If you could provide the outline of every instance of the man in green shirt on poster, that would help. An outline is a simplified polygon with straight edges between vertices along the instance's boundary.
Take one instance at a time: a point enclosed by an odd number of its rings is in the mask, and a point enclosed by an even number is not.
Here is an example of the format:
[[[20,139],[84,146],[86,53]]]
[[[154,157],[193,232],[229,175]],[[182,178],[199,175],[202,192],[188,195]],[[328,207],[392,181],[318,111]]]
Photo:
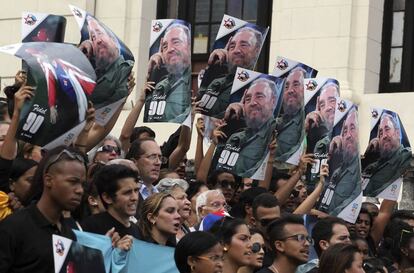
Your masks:
[[[151,56],[150,60],[149,69],[163,64],[167,70],[168,74],[162,77],[155,86],[154,91],[146,96],[146,106],[145,121],[171,122],[182,123],[189,114],[191,105],[191,94],[190,90],[191,78],[191,46],[190,31],[188,27],[182,24],[174,23],[166,29],[164,37],[160,40],[160,51]]]
[[[251,177],[260,167],[266,155],[268,145],[271,141],[275,125],[273,114],[277,104],[277,91],[275,83],[265,78],[259,78],[252,83],[245,93],[242,101],[244,117],[247,125],[242,131],[232,134],[227,141],[219,159],[217,167],[229,170],[238,175],[244,177]]]

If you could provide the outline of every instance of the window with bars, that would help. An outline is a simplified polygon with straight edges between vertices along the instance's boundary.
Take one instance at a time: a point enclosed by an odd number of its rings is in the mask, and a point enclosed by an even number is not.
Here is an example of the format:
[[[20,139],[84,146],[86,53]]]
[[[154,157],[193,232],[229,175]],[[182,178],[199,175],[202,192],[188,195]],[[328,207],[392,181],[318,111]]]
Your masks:
[[[406,0],[384,0],[384,7],[382,41],[381,65],[380,76],[380,84],[379,88],[380,92],[401,92],[414,91],[414,60],[413,56],[414,18],[414,1]]]

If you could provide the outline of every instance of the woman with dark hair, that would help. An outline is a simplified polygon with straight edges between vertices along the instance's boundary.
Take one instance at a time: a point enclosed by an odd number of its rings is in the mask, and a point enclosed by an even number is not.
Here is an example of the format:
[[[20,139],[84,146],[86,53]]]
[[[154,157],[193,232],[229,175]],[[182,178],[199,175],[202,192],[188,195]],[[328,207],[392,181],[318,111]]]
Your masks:
[[[33,179],[35,173],[37,168],[38,163],[35,161],[30,159],[16,158],[13,162],[9,177],[9,185],[10,191],[14,193],[15,196],[22,204],[27,205],[27,201],[30,189]]]
[[[347,244],[340,243],[332,246],[322,253],[320,260],[319,265],[318,273],[365,273],[363,266],[363,257],[359,250],[356,246]]]
[[[180,273],[221,273],[223,269],[223,248],[215,236],[210,233],[201,231],[196,231],[185,235],[178,243],[174,255],[176,265]]]
[[[252,273],[256,271],[261,268],[262,268],[263,264],[264,254],[265,243],[263,233],[257,229],[250,229],[251,239],[251,252],[250,261],[249,265],[243,267],[239,269],[238,273]]]
[[[224,254],[224,258],[223,273],[232,273],[236,272],[240,267],[245,266],[250,264],[251,249],[252,245],[250,239],[250,232],[247,226],[243,220],[239,219],[225,218],[215,223],[210,230],[211,233],[213,233],[223,246]]]
[[[142,217],[138,224],[141,240],[161,245],[165,245],[175,247],[176,243],[175,237],[180,227],[180,215],[178,212],[178,203],[170,194],[164,193],[156,193],[147,198],[143,203],[142,210],[141,209]]]

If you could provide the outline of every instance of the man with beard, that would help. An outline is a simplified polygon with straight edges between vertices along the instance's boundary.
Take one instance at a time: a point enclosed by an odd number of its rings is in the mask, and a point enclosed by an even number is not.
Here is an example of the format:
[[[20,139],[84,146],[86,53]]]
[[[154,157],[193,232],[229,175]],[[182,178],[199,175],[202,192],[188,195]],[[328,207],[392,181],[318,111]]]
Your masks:
[[[275,253],[275,257],[273,263],[268,267],[263,268],[257,272],[260,273],[277,273],[281,272],[286,273],[294,273],[298,266],[307,262],[309,255],[309,249],[310,245],[313,245],[313,239],[308,234],[303,222],[303,219],[297,216],[288,215],[269,224],[268,231],[269,239],[272,249]]]
[[[315,160],[320,160],[312,168],[308,168],[307,173],[307,178],[309,182],[310,189],[312,189],[319,179],[319,175],[320,167],[322,162],[326,162],[327,158],[327,153],[329,149],[329,144],[331,140],[331,135],[334,122],[336,99],[339,95],[339,86],[333,82],[327,82],[321,89],[320,94],[317,100],[316,110],[307,115],[305,121],[305,131],[307,134],[307,152],[315,154]]]
[[[307,134],[308,146],[308,152],[321,152],[325,153],[328,149],[329,144],[330,140],[330,135],[334,122],[336,99],[339,95],[339,86],[335,83],[331,82],[326,84],[321,88],[320,95],[317,99],[317,104],[316,106],[317,110],[310,113],[306,116],[305,123],[305,130]]]
[[[159,82],[155,85],[154,91],[146,97],[146,105],[149,110],[148,115],[148,120],[180,122],[183,122],[190,112],[190,102],[191,96],[190,92],[191,74],[191,62],[190,58],[191,54],[191,46],[190,31],[187,26],[176,23],[168,27],[163,38],[161,38],[160,45],[160,51],[151,56],[149,63],[149,71],[155,67],[159,67],[164,64],[168,74],[161,78]],[[160,104],[165,103],[165,111],[159,111]]]
[[[357,112],[355,108],[352,108],[348,113],[342,127],[341,134],[333,138],[330,145],[330,153],[332,156],[334,161],[339,161],[340,163],[339,167],[335,169],[324,192],[324,197],[322,200],[322,209],[327,210],[331,215],[336,216],[361,193],[360,176],[360,161],[358,151],[358,127]],[[330,191],[334,191],[332,198],[325,198],[331,194]]]
[[[87,26],[89,33],[89,40],[85,40],[80,47],[82,50],[86,50],[86,55],[95,65],[95,70],[97,77],[96,86],[90,98],[96,109],[100,108],[105,105],[115,102],[127,96],[128,92],[127,84],[129,75],[133,65],[130,61],[125,61],[123,57],[120,53],[118,42],[116,38],[112,32],[106,30],[97,20],[90,16],[89,15],[86,19],[88,23]]]
[[[252,83],[243,96],[243,112],[247,127],[245,129],[230,136],[221,154],[217,168],[221,168],[229,170],[238,175],[244,177],[251,177],[261,165],[266,154],[267,148],[267,143],[270,143],[274,126],[273,112],[277,104],[277,92],[275,83],[265,78],[259,78]]]
[[[400,177],[410,164],[411,154],[411,149],[408,147],[403,147],[400,140],[400,128],[398,122],[391,114],[384,113],[381,118],[378,130],[377,138],[373,139],[370,146],[374,149],[368,152],[374,152],[379,151],[380,156],[378,160],[368,165],[363,171],[363,177],[370,179],[364,191],[364,195],[371,196],[377,196],[393,182]]]
[[[304,85],[303,81],[305,76],[306,71],[300,67],[296,67],[291,71],[286,79],[284,87],[282,110],[283,112],[282,116],[277,119],[277,124],[278,138],[277,136],[278,146],[276,152],[276,160],[283,162],[287,161],[301,146],[304,136],[303,124],[304,122],[304,111],[303,107],[304,95]]]
[[[237,67],[249,69],[253,69],[259,54],[263,40],[263,35],[258,31],[250,27],[243,27],[238,30],[234,36],[229,39],[225,49],[217,49],[212,52],[209,57],[208,64],[211,65],[218,63],[223,64],[227,63],[227,74],[214,80],[205,87],[201,86],[199,90],[199,97],[201,102],[198,106],[202,108],[204,114],[208,113],[217,118],[223,118],[226,109],[230,101],[230,93]]]

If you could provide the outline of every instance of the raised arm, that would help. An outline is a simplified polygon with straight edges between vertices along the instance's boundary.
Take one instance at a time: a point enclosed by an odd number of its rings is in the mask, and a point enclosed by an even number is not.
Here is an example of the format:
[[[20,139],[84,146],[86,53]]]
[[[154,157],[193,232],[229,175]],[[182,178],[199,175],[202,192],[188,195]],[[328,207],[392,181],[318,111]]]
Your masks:
[[[384,230],[386,226],[390,220],[392,213],[396,204],[396,201],[387,200],[383,200],[381,204],[378,216],[375,219],[372,226],[370,233],[371,237],[375,243],[375,247],[378,247],[380,241],[383,235]]]
[[[260,180],[258,184],[259,187],[262,187],[268,190],[270,185],[271,180],[273,171],[273,164],[276,152],[277,145],[277,141],[275,137],[269,145],[269,155],[265,172],[265,176],[264,180]]]
[[[325,182],[325,178],[329,176],[329,168],[327,164],[322,164],[322,166],[320,170],[320,180],[318,184],[313,191],[296,209],[293,213],[296,214],[310,214],[312,209],[317,201],[319,197],[322,192],[324,183]]]
[[[197,133],[197,139],[194,163],[195,169],[196,174],[198,171],[204,156],[203,145],[204,132],[205,128],[204,123],[204,119],[200,117],[200,118],[197,119],[196,127]]]
[[[121,131],[120,138],[119,138],[121,142],[122,148],[125,152],[126,153],[128,152],[130,145],[130,138],[132,134],[133,130],[145,103],[145,98],[146,92],[151,92],[154,88],[154,82],[146,82],[143,87],[139,92],[139,94],[134,106],[131,110],[129,114]]]
[[[288,180],[284,185],[280,187],[274,195],[276,196],[280,203],[280,204],[284,204],[290,196],[291,192],[303,174],[306,169],[307,165],[313,163],[313,154],[306,154],[301,157],[299,165],[293,171],[291,176]]]
[[[87,146],[88,136],[91,129],[95,122],[94,123],[95,117],[95,109],[93,108],[93,104],[90,102],[88,102],[88,109],[86,115],[86,122],[84,127],[80,134],[78,136],[74,144],[75,148],[76,147],[82,152],[86,154],[87,152]]]
[[[198,180],[203,181],[201,182],[207,183],[208,173],[211,166],[211,162],[216,148],[218,143],[219,139],[226,139],[227,137],[225,133],[221,131],[221,128],[225,126],[226,122],[225,121],[221,121],[220,123],[213,131],[212,141],[200,165],[200,167],[196,175]]]
[[[16,134],[19,123],[21,110],[26,100],[30,100],[34,95],[34,88],[30,86],[24,85],[19,88],[19,89],[14,95],[14,107],[13,114],[9,128],[5,137],[5,139],[0,152],[0,157],[8,160],[12,160],[16,157],[17,151],[17,143]]]
[[[168,161],[168,165],[170,169],[176,169],[184,158],[186,154],[190,147],[191,141],[191,128],[187,126],[181,124],[181,128],[177,146],[174,150],[169,157]]]

